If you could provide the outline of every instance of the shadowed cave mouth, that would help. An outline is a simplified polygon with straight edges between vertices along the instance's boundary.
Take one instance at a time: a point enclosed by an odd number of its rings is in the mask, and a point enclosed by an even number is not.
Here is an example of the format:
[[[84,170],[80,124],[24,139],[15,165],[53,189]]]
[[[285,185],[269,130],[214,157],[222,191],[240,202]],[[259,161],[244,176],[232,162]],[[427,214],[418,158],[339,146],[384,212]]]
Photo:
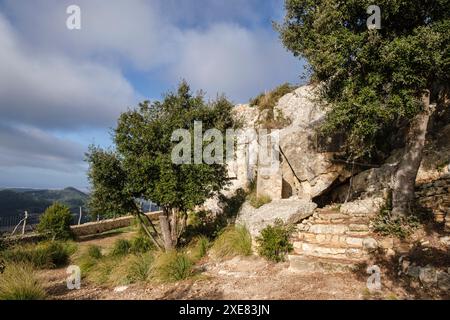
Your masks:
[[[312,198],[312,201],[317,204],[318,208],[323,208],[329,205],[334,204],[344,203],[350,184],[351,177],[350,177],[342,181],[338,178],[326,189],[318,196]],[[349,199],[350,200],[357,195],[351,193]]]

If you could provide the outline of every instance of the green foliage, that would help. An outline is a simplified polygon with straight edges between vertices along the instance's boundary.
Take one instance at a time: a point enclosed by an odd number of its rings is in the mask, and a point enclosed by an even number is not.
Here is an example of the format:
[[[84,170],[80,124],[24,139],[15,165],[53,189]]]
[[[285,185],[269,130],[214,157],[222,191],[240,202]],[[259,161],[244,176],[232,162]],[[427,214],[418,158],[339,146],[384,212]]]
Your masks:
[[[72,220],[72,216],[68,207],[59,203],[55,203],[47,209],[41,217],[39,223],[37,227],[37,231],[41,234],[53,240],[57,239],[60,240],[65,240],[71,238],[72,234],[70,226]]]
[[[230,223],[234,221],[242,205],[246,201],[247,193],[242,189],[238,189],[234,195],[230,197],[227,197],[221,194],[219,197],[220,202],[223,208],[223,213],[217,216],[206,211],[198,211],[189,215],[189,222],[183,237],[186,240],[185,243],[189,243],[193,239],[199,236],[205,236],[211,239],[216,238],[224,228],[226,228]]]
[[[154,258],[152,254],[147,253],[145,254],[141,254],[134,257],[130,262],[128,270],[127,277],[130,283],[139,282],[143,282],[149,280],[151,276],[153,268]]]
[[[0,216],[5,215],[16,214],[23,215],[25,210],[31,213],[43,213],[52,203],[57,202],[67,205],[72,213],[79,213],[79,207],[85,207],[87,199],[87,195],[77,189],[69,187],[62,190],[42,190],[20,189],[10,189],[0,190]]]
[[[193,268],[193,263],[189,257],[185,253],[172,250],[172,251],[161,253],[156,256],[155,263],[153,271],[153,276],[157,279],[161,281],[168,282],[178,281],[186,279],[193,274],[192,266]]]
[[[102,256],[101,248],[98,246],[94,245],[90,245],[87,250],[87,255],[90,257],[94,259],[100,259]]]
[[[197,261],[204,257],[207,253],[208,250],[210,246],[210,241],[207,237],[203,236],[199,236],[192,240],[187,250],[187,252],[192,261]]]
[[[372,223],[372,227],[375,232],[379,233],[384,236],[393,236],[402,239],[408,238],[420,225],[420,220],[416,216],[410,215],[394,219],[391,215],[391,210],[382,210],[375,218]]]
[[[149,238],[142,235],[139,235],[131,240],[131,245],[130,252],[136,254],[140,254],[145,253],[154,249],[155,249],[155,245],[153,244]]]
[[[76,245],[64,242],[46,242],[35,245],[18,245],[10,248],[1,253],[0,257],[9,262],[30,264],[36,268],[43,269],[49,269],[67,265],[70,257],[76,250]]]
[[[280,262],[285,260],[286,255],[293,250],[293,246],[290,241],[290,237],[294,229],[293,226],[285,226],[282,220],[277,220],[273,226],[268,226],[261,231],[261,235],[257,238],[258,248],[258,253],[269,260],[276,262]]]
[[[345,1],[333,0],[322,1],[308,0],[285,0],[286,14],[284,22],[276,27],[285,46],[297,56],[307,58],[312,74],[312,80],[323,84],[320,88],[321,98],[330,103],[326,121],[322,129],[322,135],[341,133],[346,139],[345,151],[353,158],[369,157],[389,146],[387,139],[392,131],[406,124],[423,109],[420,99],[425,90],[430,90],[432,100],[439,101],[448,90],[450,81],[450,2],[446,0],[414,1],[392,0],[381,0],[376,3],[381,9],[382,23],[382,30],[368,30],[366,23],[369,16],[366,11],[371,2],[366,0]]]
[[[36,276],[32,266],[22,263],[14,264],[10,263],[6,265],[5,272],[0,277],[0,300],[42,300],[46,298],[46,293],[41,283]]]
[[[164,101],[151,103],[147,101],[140,104],[138,108],[130,110],[121,115],[114,133],[115,151],[106,151],[92,146],[86,159],[90,163],[89,178],[92,185],[91,211],[95,213],[113,212],[117,214],[136,213],[138,209],[134,199],[150,199],[169,212],[173,209],[183,215],[190,211],[221,190],[228,183],[226,166],[221,164],[176,164],[172,162],[172,151],[179,142],[173,141],[172,136],[175,130],[184,129],[189,131],[193,140],[194,121],[202,121],[202,133],[215,127],[225,135],[226,130],[237,126],[232,117],[233,105],[223,96],[214,101],[206,103],[202,94],[193,95],[187,83],[182,82],[176,93],[170,92],[165,95]],[[189,158],[194,163],[194,151]],[[223,141],[224,150],[227,141]]]
[[[243,226],[230,226],[223,231],[214,242],[212,249],[214,253],[217,257],[224,258],[230,258],[236,256],[247,256],[252,254],[252,241],[251,236],[248,230]]]
[[[250,106],[254,107],[258,107],[260,112],[260,117],[258,120],[259,124],[263,124],[264,128],[271,129],[277,129],[285,127],[289,125],[290,121],[284,117],[280,110],[275,111],[275,107],[280,99],[285,95],[293,91],[297,88],[289,84],[290,83],[286,83],[279,86],[273,90],[267,93],[263,93],[258,96],[250,101]]]
[[[103,216],[109,218],[125,215],[136,212],[137,208],[133,195],[126,187],[127,176],[119,157],[116,152],[103,150],[94,146],[90,146],[89,151],[86,156],[90,166],[88,177],[93,189],[88,204],[90,212],[93,216]]]
[[[257,208],[259,208],[266,204],[270,203],[272,200],[269,196],[265,195],[263,195],[257,196],[256,193],[251,193],[248,198],[250,203],[252,207]]]
[[[115,242],[111,251],[111,255],[114,256],[123,256],[129,254],[131,251],[132,245],[129,240],[123,239],[117,239]]]

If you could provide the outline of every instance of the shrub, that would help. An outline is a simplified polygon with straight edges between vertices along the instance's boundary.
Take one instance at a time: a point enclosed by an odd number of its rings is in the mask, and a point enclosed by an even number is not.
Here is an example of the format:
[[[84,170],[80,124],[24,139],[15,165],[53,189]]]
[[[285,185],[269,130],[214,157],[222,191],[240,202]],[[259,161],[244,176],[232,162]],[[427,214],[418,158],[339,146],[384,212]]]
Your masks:
[[[87,252],[88,256],[94,259],[100,259],[102,256],[101,248],[98,246],[94,245],[90,245],[87,250]]]
[[[280,109],[275,115],[275,107],[279,100],[285,95],[295,90],[295,87],[287,83],[279,86],[273,90],[267,93],[263,93],[258,96],[250,101],[250,106],[258,107],[260,112],[260,116],[257,122],[262,125],[268,129],[277,129],[285,127],[289,125],[290,121],[284,117]]]
[[[427,212],[421,213],[417,212],[404,217],[397,218],[393,218],[391,214],[392,208],[392,192],[389,192],[387,200],[385,204],[381,209],[378,215],[374,219],[371,224],[372,230],[384,236],[393,236],[402,239],[408,238],[415,230],[419,228],[420,224],[429,220],[430,220],[430,216]]]
[[[57,239],[64,240],[71,238],[72,234],[70,226],[72,220],[72,216],[68,207],[58,203],[56,203],[51,206],[47,208],[43,215],[40,217],[40,221],[37,227],[37,231],[41,234],[53,240]]]
[[[40,281],[35,277],[35,273],[31,265],[27,264],[13,264],[11,263],[6,265],[5,272],[0,277],[0,300],[41,300],[46,297],[46,293]]]
[[[199,236],[192,240],[191,242],[188,249],[188,253],[192,260],[196,261],[199,260],[205,256],[207,252],[210,245],[210,242],[208,238],[204,236]]]
[[[285,260],[286,255],[293,250],[293,246],[290,242],[290,237],[293,231],[293,226],[285,226],[282,221],[278,219],[273,226],[268,226],[261,231],[261,235],[256,240],[259,246],[258,249],[258,253],[269,260],[276,262],[280,262]]]
[[[268,196],[266,195],[256,196],[256,194],[254,193],[250,195],[249,198],[250,205],[254,207],[255,208],[259,208],[266,204],[270,203],[273,200]]]
[[[135,254],[144,253],[145,253],[154,249],[155,247],[154,245],[149,238],[145,236],[139,235],[133,239],[132,238],[130,251]]]
[[[420,220],[415,216],[411,215],[395,219],[391,215],[391,210],[382,210],[374,219],[372,222],[372,229],[376,232],[384,236],[393,236],[402,239],[408,238],[420,225]]]
[[[18,263],[28,263],[39,269],[45,269],[58,267],[66,265],[69,261],[70,256],[76,251],[76,247],[73,243],[55,242],[46,242],[36,245],[16,246],[6,250],[0,255],[7,261]]]
[[[123,256],[129,254],[131,249],[131,245],[130,241],[123,239],[118,239],[114,244],[113,249],[112,247],[111,255],[116,256]]]
[[[154,255],[147,253],[145,254],[141,254],[136,256],[132,258],[129,265],[127,277],[130,283],[147,281],[151,275],[152,270],[152,266],[154,262]]]
[[[228,258],[240,255],[247,256],[252,254],[252,241],[251,236],[247,229],[243,226],[232,226],[225,229],[219,236],[214,243],[212,248],[214,253],[217,257]]]
[[[153,276],[158,279],[165,282],[171,282],[176,281],[183,280],[187,278],[192,275],[192,271],[193,263],[185,253],[172,250],[173,251],[165,252],[161,253],[156,256],[155,262],[153,270]]]

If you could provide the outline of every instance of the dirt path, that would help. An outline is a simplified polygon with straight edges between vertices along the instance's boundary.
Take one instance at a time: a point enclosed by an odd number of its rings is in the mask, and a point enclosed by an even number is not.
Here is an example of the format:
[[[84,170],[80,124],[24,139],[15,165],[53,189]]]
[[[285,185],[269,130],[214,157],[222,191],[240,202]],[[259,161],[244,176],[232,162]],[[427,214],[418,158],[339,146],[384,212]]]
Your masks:
[[[66,287],[65,280],[67,276],[64,269],[45,271],[41,273],[52,299],[104,299],[147,300],[170,299],[235,299],[239,300],[256,299],[268,300],[275,299],[363,299],[366,286],[364,281],[358,280],[354,274],[330,274],[326,275],[319,273],[300,275],[289,272],[287,263],[277,265],[269,263],[258,257],[250,257],[248,258],[237,258],[221,263],[212,263],[199,266],[203,271],[200,275],[193,279],[171,284],[161,284],[151,283],[130,285],[124,292],[115,292],[113,287],[98,287],[83,283],[80,290],[69,291]]]

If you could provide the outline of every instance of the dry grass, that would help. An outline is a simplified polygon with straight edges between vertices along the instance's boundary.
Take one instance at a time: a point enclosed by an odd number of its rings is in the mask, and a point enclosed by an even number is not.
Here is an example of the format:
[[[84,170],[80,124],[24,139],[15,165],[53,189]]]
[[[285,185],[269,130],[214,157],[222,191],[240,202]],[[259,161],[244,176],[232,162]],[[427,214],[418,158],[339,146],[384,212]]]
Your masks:
[[[240,255],[241,256],[247,256],[252,254],[252,241],[251,236],[248,230],[243,226],[232,226],[225,229],[223,233],[221,233],[214,243],[212,249],[213,253],[216,257],[223,258],[229,258]]]
[[[46,293],[42,285],[35,275],[35,271],[30,264],[20,263],[8,263],[3,274],[0,275],[0,300],[42,300],[46,298]]]

